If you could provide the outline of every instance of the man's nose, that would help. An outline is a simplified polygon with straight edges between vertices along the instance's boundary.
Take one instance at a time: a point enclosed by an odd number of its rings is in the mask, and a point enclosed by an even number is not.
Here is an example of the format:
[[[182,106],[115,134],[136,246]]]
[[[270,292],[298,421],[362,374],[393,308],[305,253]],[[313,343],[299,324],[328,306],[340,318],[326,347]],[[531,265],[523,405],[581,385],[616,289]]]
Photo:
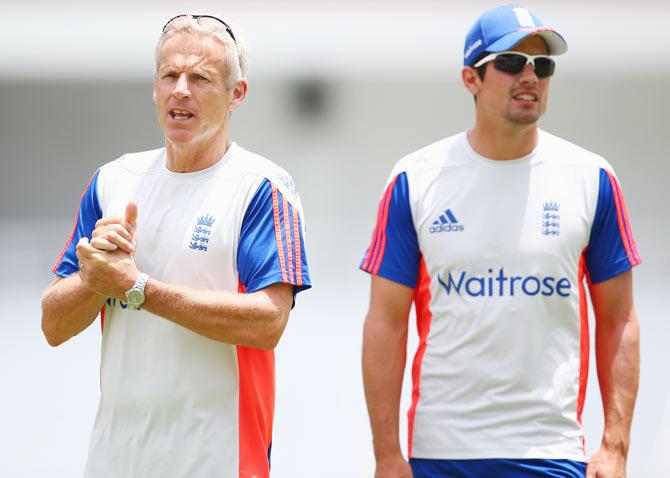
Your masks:
[[[533,63],[528,62],[524,67],[520,74],[519,81],[522,83],[538,83],[539,79],[534,69]]]
[[[178,78],[173,91],[173,95],[178,99],[184,99],[190,97],[190,92],[189,88],[187,75],[185,73],[181,73]]]

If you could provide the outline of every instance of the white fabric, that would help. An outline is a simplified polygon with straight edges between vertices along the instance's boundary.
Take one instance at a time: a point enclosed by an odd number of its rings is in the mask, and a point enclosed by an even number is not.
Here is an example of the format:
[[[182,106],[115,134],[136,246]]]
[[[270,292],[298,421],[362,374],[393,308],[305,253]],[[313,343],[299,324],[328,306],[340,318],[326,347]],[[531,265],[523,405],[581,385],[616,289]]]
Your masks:
[[[578,265],[589,238],[597,203],[599,168],[611,168],[604,159],[545,132],[540,132],[539,146],[529,156],[509,161],[493,161],[475,154],[463,133],[443,140],[405,157],[396,166],[391,177],[406,171],[412,217],[430,281],[430,308],[432,319],[420,375],[420,394],[414,420],[412,456],[416,458],[451,459],[508,458],[554,458],[584,460],[583,433],[577,414],[580,368],[580,325]],[[545,205],[559,205],[557,227],[544,228]],[[440,231],[440,217],[447,209],[457,221],[455,228],[452,220]],[[532,296],[523,292],[523,278],[529,278],[524,287],[532,294],[539,283],[540,292]],[[510,289],[511,276],[523,277],[514,281],[514,296]],[[502,269],[508,280],[497,280]],[[454,287],[462,277],[459,294]],[[449,294],[438,276],[451,288]]]
[[[92,434],[86,473],[87,478],[148,478],[152,477],[231,478],[239,475],[238,408],[238,372],[235,346],[212,340],[147,312],[131,310],[115,299],[105,306],[101,364],[101,399]],[[288,174],[272,163],[233,144],[221,160],[206,170],[184,174],[173,173],[166,169],[164,149],[126,155],[102,167],[99,174],[97,188],[103,217],[113,215],[123,216],[126,204],[133,198],[139,205],[136,263],[140,270],[161,281],[200,289],[238,291],[237,243],[245,210],[263,180],[268,177],[301,212],[300,200],[295,196]],[[191,249],[190,244],[199,218],[208,215],[213,218],[206,251]]]

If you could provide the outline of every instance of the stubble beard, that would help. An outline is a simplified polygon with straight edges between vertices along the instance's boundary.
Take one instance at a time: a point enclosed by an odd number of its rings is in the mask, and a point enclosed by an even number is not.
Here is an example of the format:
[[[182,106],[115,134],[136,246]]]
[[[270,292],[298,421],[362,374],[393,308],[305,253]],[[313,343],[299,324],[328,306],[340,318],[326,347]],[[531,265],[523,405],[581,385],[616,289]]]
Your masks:
[[[510,107],[507,112],[506,118],[510,123],[515,124],[521,126],[525,126],[536,123],[538,122],[543,112],[541,106],[538,110],[528,111],[516,111]]]

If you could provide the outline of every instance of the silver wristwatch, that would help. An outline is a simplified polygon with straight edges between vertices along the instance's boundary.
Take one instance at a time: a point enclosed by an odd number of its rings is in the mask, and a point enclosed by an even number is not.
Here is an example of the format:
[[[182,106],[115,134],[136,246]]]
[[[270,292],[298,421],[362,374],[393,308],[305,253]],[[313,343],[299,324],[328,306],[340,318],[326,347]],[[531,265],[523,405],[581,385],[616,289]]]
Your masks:
[[[141,273],[131,288],[124,293],[127,299],[127,304],[129,308],[136,310],[142,305],[145,300],[144,290],[149,278],[148,274]]]

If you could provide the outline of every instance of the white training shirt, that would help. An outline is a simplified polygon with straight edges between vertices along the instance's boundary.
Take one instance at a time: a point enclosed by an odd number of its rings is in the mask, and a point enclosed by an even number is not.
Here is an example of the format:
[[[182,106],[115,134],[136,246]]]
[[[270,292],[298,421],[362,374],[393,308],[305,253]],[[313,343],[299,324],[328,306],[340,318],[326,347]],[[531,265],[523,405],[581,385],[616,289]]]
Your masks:
[[[381,200],[374,236],[360,268],[414,289],[419,342],[412,369],[413,383],[412,402],[409,414],[409,457],[431,459],[539,458],[585,461],[581,415],[585,396],[589,354],[588,325],[584,279],[600,283],[640,263],[619,185],[610,165],[604,159],[541,130],[537,148],[526,157],[500,162],[481,157],[471,148],[464,133],[449,137],[407,156],[396,164]]]
[[[102,311],[101,399],[92,434],[85,476],[92,478],[169,477],[209,478],[268,477],[274,403],[274,353],[215,341],[143,310],[133,310],[115,299],[109,299]],[[222,160],[204,170],[192,173],[173,173],[167,169],[164,149],[126,155],[98,169],[84,193],[74,231],[53,271],[64,278],[79,270],[74,248],[80,237],[90,237],[98,218],[123,214],[129,200],[137,201],[139,209],[135,261],[140,271],[166,283],[213,291],[253,292],[278,282],[293,284],[295,293],[310,286],[303,239],[304,233],[301,204],[290,176],[271,162],[232,143]]]

